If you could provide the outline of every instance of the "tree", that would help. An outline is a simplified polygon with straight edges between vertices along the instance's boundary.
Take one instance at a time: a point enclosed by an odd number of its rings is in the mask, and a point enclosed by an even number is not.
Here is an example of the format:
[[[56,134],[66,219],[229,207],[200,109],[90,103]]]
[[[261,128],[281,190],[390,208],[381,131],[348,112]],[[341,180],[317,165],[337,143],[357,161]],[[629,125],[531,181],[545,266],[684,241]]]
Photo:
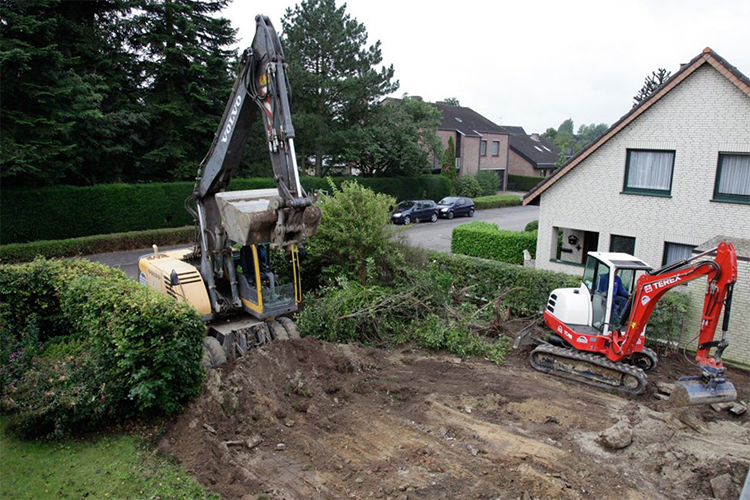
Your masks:
[[[591,142],[597,138],[608,129],[608,125],[604,123],[597,124],[593,124],[587,125],[582,125],[580,126],[576,135],[579,142],[581,146],[585,145]]]
[[[650,76],[647,76],[644,80],[644,85],[633,98],[634,100],[633,107],[637,106],[651,95],[655,89],[656,89],[671,76],[671,72],[663,68],[658,68],[657,70],[652,72]]]
[[[458,98],[453,97],[449,97],[443,100],[444,103],[451,106],[456,106],[456,107],[460,106],[460,104]]]
[[[368,46],[368,36],[365,26],[346,13],[346,4],[336,8],[335,0],[306,0],[292,8],[288,8],[282,20],[285,56],[289,66],[289,76],[294,96],[292,106],[297,137],[296,144],[298,154],[303,161],[309,156],[314,156],[315,175],[324,175],[324,157],[335,158],[342,153],[342,149],[352,147],[344,143],[351,129],[364,123],[373,114],[379,114],[378,103],[382,97],[398,89],[398,81],[393,82],[394,66],[376,68],[382,61],[380,41]]]
[[[442,173],[447,176],[450,180],[452,189],[455,181],[456,175],[456,160],[455,143],[452,135],[448,140],[448,145],[445,151],[444,156],[444,161],[442,167]]]
[[[135,57],[123,47],[123,19],[133,6],[129,0],[110,0],[98,2],[63,2],[59,0],[3,0],[0,4],[0,21],[4,35],[0,39],[0,63],[3,69],[3,82],[0,88],[0,102],[2,117],[2,155],[0,166],[4,185],[86,184],[120,180],[125,169],[136,162],[135,149],[141,139],[138,129],[144,129],[145,117],[140,102],[134,68]]]
[[[377,176],[416,175],[431,166],[430,157],[443,152],[436,132],[441,120],[441,114],[437,108],[416,98],[404,97],[403,99],[388,101],[373,110],[366,122],[354,125],[345,135],[344,146],[341,156],[342,160],[358,168],[366,176]]]
[[[235,51],[228,48],[235,40],[236,29],[232,28],[229,20],[215,15],[231,0],[138,0],[140,12],[130,21],[134,32],[130,42],[144,56],[143,69],[145,88],[145,100],[150,116],[150,128],[156,132],[152,135],[143,158],[143,168],[139,175],[151,179],[173,180],[194,178],[199,164],[209,148],[231,90],[234,79],[232,64],[237,59]]]

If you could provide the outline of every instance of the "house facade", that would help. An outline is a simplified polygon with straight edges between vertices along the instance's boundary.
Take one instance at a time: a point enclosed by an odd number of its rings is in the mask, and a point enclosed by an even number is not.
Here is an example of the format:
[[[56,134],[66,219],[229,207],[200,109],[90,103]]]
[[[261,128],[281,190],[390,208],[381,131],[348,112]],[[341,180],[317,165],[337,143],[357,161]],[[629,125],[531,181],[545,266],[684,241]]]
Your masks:
[[[509,175],[517,175],[543,177],[548,177],[553,171],[560,156],[559,148],[549,139],[538,134],[534,133],[529,135],[523,134],[515,134],[510,136],[510,145],[508,171]]]
[[[507,185],[510,144],[510,136],[515,133],[525,133],[521,127],[505,127],[494,123],[468,107],[450,105],[443,102],[438,102],[434,105],[441,111],[443,118],[437,133],[445,149],[448,147],[449,138],[453,138],[456,151],[456,165],[458,176],[475,175],[480,171],[487,170],[497,173],[501,189],[505,190]],[[440,167],[443,159],[435,156],[434,160],[436,168]]]
[[[741,240],[750,238],[750,80],[708,47],[657,89],[649,98],[630,111],[596,140],[524,197],[523,204],[540,204],[539,233],[536,258],[537,268],[580,274],[588,251],[620,251],[632,254],[656,268],[664,264],[689,257],[719,236]],[[745,249],[739,252],[739,275],[735,290],[729,336],[730,346],[725,353],[727,359],[750,364],[750,256]],[[691,338],[697,333],[705,281],[700,280],[687,288],[694,297],[686,332]]]

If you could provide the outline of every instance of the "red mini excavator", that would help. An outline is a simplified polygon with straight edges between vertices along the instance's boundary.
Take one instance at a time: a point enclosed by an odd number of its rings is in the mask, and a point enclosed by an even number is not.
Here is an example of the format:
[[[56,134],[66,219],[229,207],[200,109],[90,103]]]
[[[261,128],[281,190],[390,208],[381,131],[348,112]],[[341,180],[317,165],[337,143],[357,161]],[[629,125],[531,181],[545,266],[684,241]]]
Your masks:
[[[686,260],[682,260],[654,270],[639,259],[624,253],[589,252],[580,288],[556,289],[550,294],[543,319],[551,331],[548,341],[536,340],[537,346],[531,354],[531,364],[535,369],[599,387],[610,388],[637,395],[644,391],[647,381],[645,373],[655,369],[657,362],[656,353],[645,346],[647,324],[657,302],[668,290],[703,276],[708,280],[704,301],[696,357],[700,376],[679,378],[669,400],[674,405],[693,405],[736,400],[736,389],[727,379],[721,357],[727,346],[726,335],[730,318],[732,291],[737,278],[737,259],[734,245],[723,242],[716,247]],[[721,340],[716,340],[716,331],[724,309]]]

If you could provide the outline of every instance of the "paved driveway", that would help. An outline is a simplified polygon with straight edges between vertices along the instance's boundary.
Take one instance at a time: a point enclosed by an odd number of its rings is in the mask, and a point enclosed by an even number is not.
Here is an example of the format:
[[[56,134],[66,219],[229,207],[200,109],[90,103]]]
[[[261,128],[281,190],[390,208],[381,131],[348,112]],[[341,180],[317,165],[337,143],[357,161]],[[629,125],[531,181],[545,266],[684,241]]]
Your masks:
[[[425,248],[448,252],[450,251],[450,246],[452,229],[456,226],[478,220],[496,223],[501,229],[516,230],[523,230],[527,223],[538,218],[538,206],[519,207],[521,206],[477,211],[473,218],[464,217],[456,218],[452,220],[440,219],[435,223],[421,223],[408,226],[397,226],[403,229],[403,235],[410,244]],[[149,248],[145,249],[94,255],[86,257],[87,259],[120,269],[134,279],[138,278],[138,258],[153,251]],[[188,245],[180,245],[161,248],[161,250],[168,250],[183,247]]]
[[[408,226],[402,231],[408,243],[428,249],[450,252],[451,236],[453,228],[459,225],[479,220],[495,223],[502,229],[513,230],[523,230],[528,222],[538,219],[539,206],[529,206],[523,207],[519,206],[476,211],[473,218],[464,217],[456,218],[452,220],[440,219],[435,223],[426,222]]]

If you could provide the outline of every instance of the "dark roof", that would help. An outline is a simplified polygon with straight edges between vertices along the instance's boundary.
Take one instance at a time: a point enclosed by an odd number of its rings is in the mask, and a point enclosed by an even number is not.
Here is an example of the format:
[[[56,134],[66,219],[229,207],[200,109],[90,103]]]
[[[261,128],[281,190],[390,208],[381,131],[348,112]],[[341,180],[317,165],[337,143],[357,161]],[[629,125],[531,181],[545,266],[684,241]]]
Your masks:
[[[704,64],[709,64],[728,79],[750,97],[750,79],[707,46],[705,49],[688,63],[681,66],[680,70],[664,82],[651,93],[648,98],[642,101],[623,116],[596,139],[590,143],[569,160],[552,175],[541,182],[523,197],[523,204],[527,205],[538,199],[540,194],[579,164],[621,130],[649,108],[691,74]]]
[[[443,118],[441,125],[437,128],[441,130],[456,130],[466,136],[478,137],[482,134],[486,133],[503,134],[525,133],[522,127],[508,126],[504,126],[498,125],[471,109],[467,107],[449,105],[443,102],[438,102],[433,104],[442,112]]]
[[[536,168],[554,168],[560,156],[560,150],[547,138],[536,134],[532,135],[527,135],[511,135],[510,140],[510,148],[533,165]]]
[[[735,247],[738,258],[744,258],[746,261],[750,256],[750,239],[728,236],[719,235],[693,249],[693,253],[696,254],[704,252],[714,248],[722,241],[732,243]]]

